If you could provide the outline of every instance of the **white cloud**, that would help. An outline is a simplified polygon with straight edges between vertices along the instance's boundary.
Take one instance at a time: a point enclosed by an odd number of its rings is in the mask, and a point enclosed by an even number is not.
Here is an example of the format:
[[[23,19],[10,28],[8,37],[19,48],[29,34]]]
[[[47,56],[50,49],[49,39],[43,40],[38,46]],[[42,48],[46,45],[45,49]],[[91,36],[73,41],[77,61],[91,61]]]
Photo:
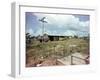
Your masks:
[[[63,25],[69,23],[78,23],[79,21],[79,19],[74,17],[73,15],[65,15],[51,14],[36,14],[38,13],[32,15],[36,15],[37,17],[37,19],[42,19],[40,18],[46,17],[46,19],[45,19],[48,23],[49,24],[54,24]]]
[[[68,36],[72,36],[77,35],[75,31],[67,30],[69,31],[64,32],[64,34],[62,35]]]
[[[72,15],[65,15],[51,14],[45,14],[33,13],[33,15],[36,15],[38,20],[44,17],[46,17],[46,19],[45,19],[48,23],[45,24],[46,30],[47,33],[50,34],[54,34],[57,35],[55,34],[62,35],[76,35],[77,33],[78,32],[83,31],[88,33],[89,31],[89,21],[80,21],[79,18]],[[42,29],[39,29],[35,34],[41,34],[42,30],[41,32]],[[62,29],[65,31],[60,32],[59,33],[58,29]]]
[[[31,28],[26,31],[26,32],[31,34],[32,36],[34,34],[33,30]]]
[[[36,36],[41,35],[42,37],[42,29],[41,28],[37,28],[39,29],[33,33],[35,34],[32,35]]]

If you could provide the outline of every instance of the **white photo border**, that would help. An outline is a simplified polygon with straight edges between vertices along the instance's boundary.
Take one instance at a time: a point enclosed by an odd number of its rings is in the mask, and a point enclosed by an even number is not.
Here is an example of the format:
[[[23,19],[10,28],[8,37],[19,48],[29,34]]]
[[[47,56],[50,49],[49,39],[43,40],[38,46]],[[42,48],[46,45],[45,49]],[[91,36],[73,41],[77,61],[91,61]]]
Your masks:
[[[15,41],[11,42],[15,45],[11,45],[16,49],[14,50],[12,50],[12,76],[17,77],[22,76],[20,77],[25,76],[33,76],[46,75],[69,74],[78,73],[76,74],[91,72],[89,73],[94,72],[96,71],[96,55],[94,54],[97,54],[93,48],[94,48],[95,44],[96,31],[95,26],[96,25],[95,20],[96,20],[95,15],[96,9],[92,8],[88,9],[89,8],[86,8],[82,7],[84,8],[79,7],[75,8],[71,6],[67,7],[55,7],[39,6],[34,6],[31,4],[26,4],[12,3],[12,13],[14,17],[12,19],[12,26],[16,28],[14,30],[12,27],[12,32],[15,33],[11,36],[14,37]],[[36,67],[26,68],[25,65],[25,12],[43,13],[62,14],[75,14],[86,15],[90,15],[90,64],[88,65],[79,65],[71,66],[73,65],[65,66],[48,67]]]

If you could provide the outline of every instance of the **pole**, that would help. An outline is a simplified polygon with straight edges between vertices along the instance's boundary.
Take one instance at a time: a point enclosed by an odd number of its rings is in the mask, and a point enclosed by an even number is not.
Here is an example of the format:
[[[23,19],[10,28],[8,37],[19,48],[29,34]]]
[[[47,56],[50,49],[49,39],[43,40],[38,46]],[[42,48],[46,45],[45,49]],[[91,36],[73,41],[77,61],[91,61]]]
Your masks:
[[[44,24],[43,22],[42,29],[42,42],[43,44],[43,40],[44,36],[43,38],[44,30]]]
[[[73,56],[71,54],[71,65],[73,65]]]

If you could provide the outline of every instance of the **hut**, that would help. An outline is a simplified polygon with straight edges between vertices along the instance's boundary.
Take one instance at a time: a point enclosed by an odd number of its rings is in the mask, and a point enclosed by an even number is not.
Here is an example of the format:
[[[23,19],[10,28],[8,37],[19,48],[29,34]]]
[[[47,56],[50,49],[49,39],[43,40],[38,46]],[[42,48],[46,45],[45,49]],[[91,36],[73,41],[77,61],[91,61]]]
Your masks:
[[[59,36],[49,35],[48,36],[51,42],[52,41],[58,41],[59,40]]]

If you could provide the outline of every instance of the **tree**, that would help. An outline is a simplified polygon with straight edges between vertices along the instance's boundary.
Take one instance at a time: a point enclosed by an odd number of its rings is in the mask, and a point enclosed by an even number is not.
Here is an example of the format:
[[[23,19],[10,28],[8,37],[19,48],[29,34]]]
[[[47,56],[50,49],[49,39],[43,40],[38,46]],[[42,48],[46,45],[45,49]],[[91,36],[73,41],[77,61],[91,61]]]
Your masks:
[[[26,33],[26,44],[30,44],[31,42],[31,37],[30,33]]]

